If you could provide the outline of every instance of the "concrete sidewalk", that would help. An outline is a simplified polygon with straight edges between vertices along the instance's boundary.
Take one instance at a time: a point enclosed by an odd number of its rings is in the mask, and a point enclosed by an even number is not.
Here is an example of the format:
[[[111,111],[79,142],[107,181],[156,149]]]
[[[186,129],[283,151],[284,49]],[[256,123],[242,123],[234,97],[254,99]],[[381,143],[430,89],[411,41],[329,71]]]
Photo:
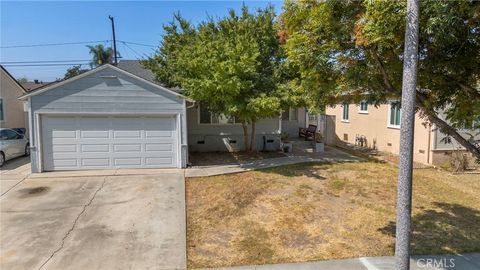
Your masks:
[[[282,270],[395,270],[395,259],[392,255],[388,257],[366,257],[351,259],[298,263],[279,264],[250,266],[244,266],[221,268],[208,268],[211,270]],[[450,255],[422,256],[412,256],[410,270],[475,270],[480,269],[480,253],[468,253],[470,254]]]
[[[350,162],[359,161],[362,159],[332,147],[326,147],[325,152],[321,153],[292,153],[285,157],[257,160],[243,163],[223,165],[205,166],[192,167],[185,170],[185,177],[201,177],[218,175],[243,172],[258,169],[268,168],[307,162]]]

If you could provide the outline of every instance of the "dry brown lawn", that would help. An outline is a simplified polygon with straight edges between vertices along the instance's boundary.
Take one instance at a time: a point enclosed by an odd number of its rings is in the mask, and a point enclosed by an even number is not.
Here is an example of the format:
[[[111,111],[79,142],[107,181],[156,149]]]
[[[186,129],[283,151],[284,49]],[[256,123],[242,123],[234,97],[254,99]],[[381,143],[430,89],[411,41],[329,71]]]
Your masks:
[[[193,152],[189,153],[189,160],[193,166],[207,166],[216,165],[235,164],[247,162],[255,160],[267,159],[272,158],[285,157],[286,155],[282,152],[275,152],[271,151],[267,152],[245,152],[239,151],[241,152]]]
[[[305,261],[370,256],[393,255],[396,187],[397,168],[390,164],[370,162],[317,164],[310,163],[279,167],[266,170],[211,177],[187,179],[187,231],[188,267],[192,268]],[[433,254],[480,251],[480,177],[476,175],[452,175],[444,171],[433,169],[422,169],[414,171],[414,187],[413,210],[414,230],[412,245],[414,254]]]

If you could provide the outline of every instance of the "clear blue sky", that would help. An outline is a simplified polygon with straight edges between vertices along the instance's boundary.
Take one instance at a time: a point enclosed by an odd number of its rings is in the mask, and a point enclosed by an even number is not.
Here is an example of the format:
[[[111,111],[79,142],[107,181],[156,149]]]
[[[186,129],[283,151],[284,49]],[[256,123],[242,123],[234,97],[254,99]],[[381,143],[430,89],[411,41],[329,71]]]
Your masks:
[[[3,48],[9,46],[60,43],[111,40],[111,27],[108,15],[114,16],[117,40],[140,43],[150,45],[158,45],[162,38],[162,25],[172,21],[173,13],[179,11],[181,15],[193,23],[197,23],[207,18],[207,16],[220,17],[226,15],[229,9],[240,10],[243,1],[157,1],[137,2],[115,1],[73,2],[62,1],[58,2],[17,2],[0,0],[0,62],[71,60],[86,60],[91,59],[85,44],[72,45],[18,48]],[[62,78],[68,66],[15,67],[6,65],[6,69],[17,78],[24,77],[46,81],[51,81],[57,78]],[[117,49],[124,59],[137,59],[145,54],[150,55],[154,52],[155,48],[117,42]],[[250,9],[267,6],[270,2],[275,8],[278,14],[281,10],[282,1],[270,0],[272,1],[244,1]],[[109,41],[105,45],[110,46]]]

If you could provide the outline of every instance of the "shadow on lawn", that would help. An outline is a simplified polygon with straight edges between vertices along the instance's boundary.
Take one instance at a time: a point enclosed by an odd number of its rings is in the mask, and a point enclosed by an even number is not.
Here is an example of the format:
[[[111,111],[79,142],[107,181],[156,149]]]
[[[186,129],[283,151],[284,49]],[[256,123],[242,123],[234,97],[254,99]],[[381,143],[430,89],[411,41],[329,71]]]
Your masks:
[[[335,162],[329,161],[318,161],[316,162],[309,162],[287,165],[277,167],[261,169],[261,171],[268,173],[277,174],[288,177],[295,177],[304,176],[314,178],[318,180],[325,180],[328,178],[322,175],[322,169],[327,169],[334,164],[347,163],[342,161]]]
[[[480,251],[480,211],[472,208],[466,207],[462,205],[437,202],[433,204],[440,209],[429,209],[419,214],[413,216],[413,232],[411,245],[413,254],[421,255],[427,254],[463,253]],[[391,222],[386,226],[378,230],[383,233],[395,237],[395,222]]]

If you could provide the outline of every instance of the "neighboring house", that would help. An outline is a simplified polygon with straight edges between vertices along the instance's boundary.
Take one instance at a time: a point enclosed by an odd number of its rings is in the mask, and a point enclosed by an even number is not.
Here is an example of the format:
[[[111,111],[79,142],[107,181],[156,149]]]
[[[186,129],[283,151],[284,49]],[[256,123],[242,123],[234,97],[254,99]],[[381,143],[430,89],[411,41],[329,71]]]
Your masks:
[[[0,65],[1,72],[0,85],[0,128],[26,128],[26,116],[24,110],[24,102],[17,98],[25,94],[25,90],[8,72],[4,67]]]
[[[33,80],[35,81],[30,81],[22,83],[20,83],[21,85],[25,90],[27,92],[33,91],[37,89],[38,88],[43,87],[52,83],[53,82],[45,82],[37,80]]]
[[[392,99],[387,102],[376,107],[363,101],[359,104],[350,104],[346,103],[331,107],[326,107],[326,114],[334,116],[335,120],[335,132],[338,144],[346,143],[359,145],[395,154],[399,154],[400,133],[400,122],[401,108],[399,100]],[[440,132],[435,126],[425,122],[418,113],[415,115],[414,150],[413,156],[414,161],[427,164],[441,165],[448,161],[452,150],[464,149],[459,144],[452,139],[443,139],[447,136]],[[468,130],[461,130],[459,131],[465,138],[469,138]],[[476,135],[476,140],[480,140],[480,135]]]
[[[186,167],[188,160],[188,151],[234,151],[243,148],[243,129],[234,119],[213,115],[196,102],[188,100],[178,92],[164,87],[154,82],[154,75],[137,68],[138,63],[121,61],[117,67],[107,64],[64,81],[42,87],[23,96],[22,99],[28,101],[29,118],[32,126],[31,146],[32,172],[67,170],[118,168],[151,168]],[[271,150],[280,148],[281,118],[261,119],[257,124],[257,150]]]

